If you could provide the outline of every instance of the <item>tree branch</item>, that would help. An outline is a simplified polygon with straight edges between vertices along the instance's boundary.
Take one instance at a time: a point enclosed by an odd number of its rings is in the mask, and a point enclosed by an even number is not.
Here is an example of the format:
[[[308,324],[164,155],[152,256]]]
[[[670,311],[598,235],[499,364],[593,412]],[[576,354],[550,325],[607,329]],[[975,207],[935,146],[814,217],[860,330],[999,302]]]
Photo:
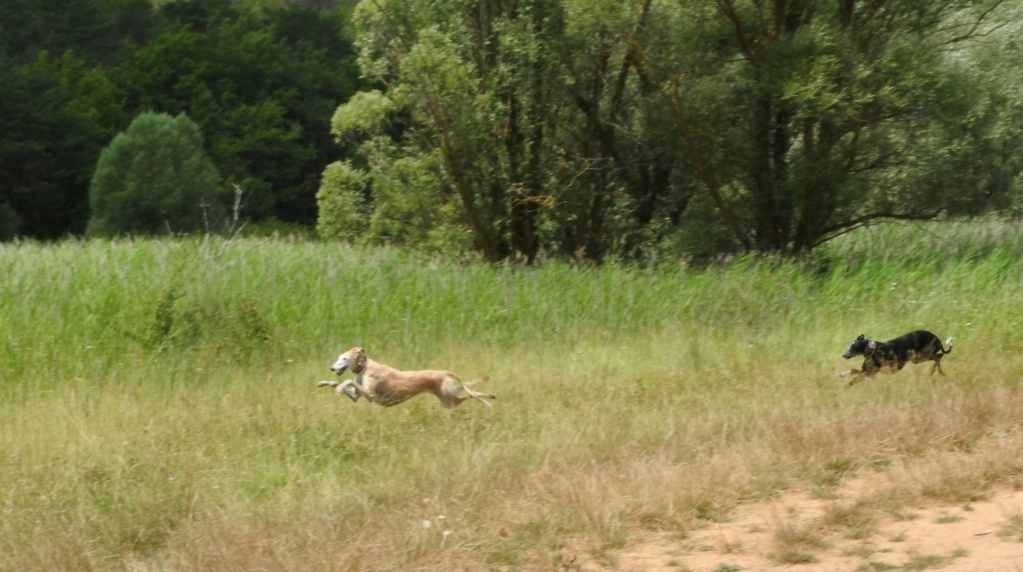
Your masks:
[[[939,211],[901,213],[889,211],[877,211],[824,227],[818,240],[813,243],[814,248],[826,242],[856,229],[891,220],[931,220],[938,216]]]
[[[964,33],[947,40],[945,44],[952,44],[973,39],[977,37],[988,35],[993,31],[1004,26],[1005,24],[996,24],[989,30],[979,34],[978,31],[991,14],[1004,3],[1004,0],[996,0],[993,4],[986,9],[969,25],[969,29]]]
[[[745,226],[739,217],[726,201],[711,176],[707,161],[695,139],[694,129],[682,105],[678,77],[671,81],[672,94],[666,96],[677,126],[681,132],[693,158],[694,165],[698,178],[724,219],[726,224],[745,249],[750,249],[750,238],[744,230]]]

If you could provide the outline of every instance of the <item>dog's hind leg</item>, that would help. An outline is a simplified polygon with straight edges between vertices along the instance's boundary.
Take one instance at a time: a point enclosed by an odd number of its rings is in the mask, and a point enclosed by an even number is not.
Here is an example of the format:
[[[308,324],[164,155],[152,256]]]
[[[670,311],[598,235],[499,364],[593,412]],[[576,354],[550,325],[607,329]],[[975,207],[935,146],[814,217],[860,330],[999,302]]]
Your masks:
[[[469,391],[473,391],[482,395],[485,395],[491,398],[497,398],[489,394],[485,394],[472,390],[471,388],[476,385],[486,382],[490,380],[490,376],[482,376],[480,379],[468,382],[461,383],[461,387],[458,389],[463,389],[468,392]]]
[[[477,380],[469,382],[463,382],[456,376],[452,375],[448,378],[456,382],[457,386],[452,393],[454,397],[460,401],[467,399],[459,396],[464,392],[470,398],[474,398],[480,401],[489,407],[494,406],[483,398],[496,399],[496,395],[476,391],[472,389],[472,386],[489,381],[489,376],[484,376]]]
[[[936,369],[941,375],[946,375],[940,365],[941,358],[952,351],[952,343],[954,338],[949,337],[946,342],[946,345],[948,345],[948,349],[946,349],[941,345],[940,340],[937,342],[938,346],[938,351],[934,360],[934,366],[932,366],[931,376]]]

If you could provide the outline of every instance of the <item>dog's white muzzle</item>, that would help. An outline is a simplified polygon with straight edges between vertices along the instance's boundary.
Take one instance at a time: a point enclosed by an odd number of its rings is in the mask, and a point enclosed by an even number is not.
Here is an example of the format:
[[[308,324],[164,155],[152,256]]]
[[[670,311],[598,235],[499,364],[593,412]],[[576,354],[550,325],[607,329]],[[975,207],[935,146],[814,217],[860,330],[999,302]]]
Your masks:
[[[349,360],[344,357],[342,357],[333,365],[329,368],[339,376],[343,374],[350,366]]]

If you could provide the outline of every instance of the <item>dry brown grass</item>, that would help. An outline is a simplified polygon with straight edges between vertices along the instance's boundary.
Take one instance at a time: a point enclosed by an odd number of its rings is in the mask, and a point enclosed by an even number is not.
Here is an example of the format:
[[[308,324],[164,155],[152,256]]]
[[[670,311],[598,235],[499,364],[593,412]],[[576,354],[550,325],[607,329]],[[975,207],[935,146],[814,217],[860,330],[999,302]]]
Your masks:
[[[984,497],[992,487],[1017,485],[1023,475],[1023,392],[1014,387],[976,387],[969,377],[929,378],[914,371],[860,385],[854,394],[803,381],[806,370],[745,388],[747,399],[723,389],[687,388],[693,381],[654,364],[626,376],[627,364],[599,363],[600,348],[591,348],[564,374],[542,369],[528,383],[505,380],[499,409],[444,412],[425,399],[401,409],[368,408],[299,389],[267,391],[272,385],[197,388],[154,399],[142,394],[86,396],[67,388],[39,404],[39,419],[20,418],[26,432],[50,431],[48,441],[26,438],[18,471],[42,482],[21,484],[27,494],[9,499],[3,527],[27,541],[3,560],[3,568],[179,570],[186,569],[363,570],[424,569],[467,570],[544,568],[564,565],[568,554],[609,555],[645,531],[668,531],[681,538],[709,522],[724,520],[737,504],[801,489],[821,492],[857,477],[872,487],[855,506],[834,506],[820,521],[801,526],[778,523],[776,562],[810,561],[818,545],[813,532],[819,527],[867,537],[877,513],[894,514],[930,501],[966,502]],[[645,379],[646,399],[632,395],[629,385],[593,381],[586,357],[613,379]],[[508,355],[495,369],[506,372],[526,356]],[[347,440],[378,438],[379,448],[364,448]],[[967,371],[972,360],[964,354],[956,366]]]

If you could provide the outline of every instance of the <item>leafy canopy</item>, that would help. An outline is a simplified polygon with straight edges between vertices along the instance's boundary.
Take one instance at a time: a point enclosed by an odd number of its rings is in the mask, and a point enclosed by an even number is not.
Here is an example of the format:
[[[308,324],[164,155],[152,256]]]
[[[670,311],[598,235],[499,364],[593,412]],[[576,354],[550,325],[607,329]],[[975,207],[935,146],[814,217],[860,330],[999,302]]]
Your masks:
[[[101,154],[90,187],[90,203],[92,215],[87,228],[88,235],[157,234],[168,232],[192,232],[210,230],[210,225],[221,223],[225,209],[219,173],[203,148],[203,140],[199,127],[183,113],[175,117],[162,113],[146,112],[139,115],[123,133],[117,135]]]

